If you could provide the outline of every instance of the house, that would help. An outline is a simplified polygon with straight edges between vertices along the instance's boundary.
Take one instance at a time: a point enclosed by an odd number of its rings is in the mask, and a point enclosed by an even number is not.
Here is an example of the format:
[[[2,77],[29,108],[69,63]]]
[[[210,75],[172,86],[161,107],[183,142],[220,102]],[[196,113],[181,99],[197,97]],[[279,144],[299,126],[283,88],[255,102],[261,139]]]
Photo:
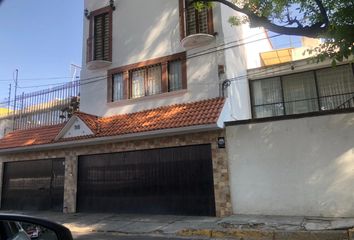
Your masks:
[[[296,51],[286,49],[260,55],[277,57],[271,61],[267,60],[268,65],[248,70],[252,117],[247,120],[239,120],[226,123],[226,139],[229,164],[231,196],[234,213],[245,214],[311,216],[336,217],[354,217],[353,195],[354,171],[354,69],[352,61],[339,63],[333,68],[328,60],[317,64],[305,59],[297,59]],[[281,55],[278,51],[288,52],[287,61],[281,62],[280,55],[284,60],[286,54]]]
[[[264,29],[250,29],[246,26],[231,27],[227,18],[235,13],[226,7],[218,4],[212,9],[197,11],[184,0],[158,0],[142,1],[132,0],[110,1],[85,0],[83,48],[83,59],[80,89],[80,112],[75,113],[66,123],[10,132],[0,142],[0,158],[2,186],[1,209],[27,210],[32,209],[72,212],[103,212],[224,216],[232,213],[231,197],[229,185],[229,171],[225,141],[224,121],[228,120],[247,119],[251,116],[251,104],[248,92],[247,68],[261,66],[259,51],[272,49]],[[230,82],[226,91],[227,79],[240,79]]]

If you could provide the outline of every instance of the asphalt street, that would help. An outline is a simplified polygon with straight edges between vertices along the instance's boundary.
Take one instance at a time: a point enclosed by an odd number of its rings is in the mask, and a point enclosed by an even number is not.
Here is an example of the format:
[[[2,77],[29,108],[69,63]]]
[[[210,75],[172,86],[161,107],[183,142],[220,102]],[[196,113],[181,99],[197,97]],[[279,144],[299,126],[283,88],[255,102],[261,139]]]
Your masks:
[[[183,238],[167,237],[163,237],[145,236],[120,236],[115,234],[107,233],[90,233],[86,235],[82,234],[78,235],[74,233],[73,232],[73,236],[75,240],[187,240],[190,238]],[[198,238],[198,240],[207,240],[204,238]]]

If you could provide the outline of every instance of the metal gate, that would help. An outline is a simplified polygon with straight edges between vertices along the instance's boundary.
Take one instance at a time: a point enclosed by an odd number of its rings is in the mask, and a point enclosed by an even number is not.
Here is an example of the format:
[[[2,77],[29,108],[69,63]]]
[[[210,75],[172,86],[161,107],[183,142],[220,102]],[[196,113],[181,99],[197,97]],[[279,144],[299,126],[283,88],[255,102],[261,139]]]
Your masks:
[[[2,197],[2,209],[13,210],[47,210],[62,211],[63,205],[64,183],[64,159],[52,159],[48,160],[41,160],[17,162],[9,162],[4,164],[4,171]]]
[[[78,193],[77,198],[78,212],[105,212],[151,214],[171,214],[215,216],[215,208],[211,151],[210,145],[199,145],[195,146],[178,147],[96,155],[79,156],[78,179]]]

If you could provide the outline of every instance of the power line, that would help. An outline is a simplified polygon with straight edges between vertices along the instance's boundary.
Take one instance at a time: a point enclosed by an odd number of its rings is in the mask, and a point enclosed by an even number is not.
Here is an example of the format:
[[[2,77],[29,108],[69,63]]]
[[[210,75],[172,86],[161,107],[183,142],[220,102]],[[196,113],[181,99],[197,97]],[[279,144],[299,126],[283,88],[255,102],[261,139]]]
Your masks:
[[[192,55],[198,54],[201,53],[214,49],[224,46],[234,43],[241,42],[247,39],[252,38],[259,35],[264,34],[263,32],[255,34],[246,37],[245,38],[232,41],[225,43],[220,44],[217,46],[212,47],[208,49],[205,49],[201,51],[191,54]],[[47,80],[68,79],[70,79],[73,77],[39,77],[37,78],[20,78],[17,80],[22,81],[28,81]],[[44,86],[57,85],[65,83],[66,82],[61,82],[63,83],[58,83],[43,85]],[[256,40],[255,40],[249,43],[251,43],[267,39],[268,38],[264,38]],[[0,79],[0,81],[13,81],[13,79]],[[279,35],[267,37],[270,38],[279,36],[282,34],[277,34]],[[28,87],[23,87],[26,88],[30,88]],[[214,52],[209,52],[212,53]]]
[[[229,44],[239,42],[257,35],[261,35],[258,33],[243,39],[226,43],[207,49],[194,53],[186,57],[187,61],[189,59],[206,55],[233,48],[242,46],[271,38],[273,38],[281,36],[283,34],[277,34],[272,36],[254,40],[247,42],[242,43],[233,45],[218,49],[219,47],[229,45]],[[80,86],[81,85],[84,85],[100,81],[105,80],[107,79],[107,75],[100,75],[102,76],[98,76],[84,79],[76,80],[81,82]],[[62,83],[57,83],[40,85],[28,86],[24,87],[20,87],[18,88],[25,89],[44,87],[57,86],[66,84],[71,82],[60,82]],[[26,79],[29,80],[40,79],[44,80],[53,79],[61,79],[58,77],[53,77],[51,78],[38,78]],[[94,81],[90,81],[92,82],[85,83],[85,81],[94,80],[92,79],[97,79]],[[247,75],[246,75],[242,77],[247,77]],[[72,77],[67,77],[70,78]]]
[[[39,78],[25,78],[21,79],[21,78],[17,79],[20,81],[30,81],[45,80],[49,80],[64,79],[70,79],[73,77],[43,77]],[[0,79],[0,81],[13,81],[13,79]]]

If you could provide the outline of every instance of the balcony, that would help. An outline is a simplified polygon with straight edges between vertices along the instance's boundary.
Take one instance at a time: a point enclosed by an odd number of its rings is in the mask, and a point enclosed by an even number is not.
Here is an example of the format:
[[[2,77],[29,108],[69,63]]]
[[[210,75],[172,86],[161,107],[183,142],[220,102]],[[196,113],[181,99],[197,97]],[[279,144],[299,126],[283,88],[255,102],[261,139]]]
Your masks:
[[[183,9],[183,13],[181,13],[183,22],[181,22],[183,29],[181,29],[182,34],[181,37],[181,46],[188,50],[193,48],[202,47],[207,45],[211,43],[215,40],[215,35],[213,27],[213,18],[212,9],[204,9],[200,11],[196,10],[192,5],[185,5],[185,8]]]

